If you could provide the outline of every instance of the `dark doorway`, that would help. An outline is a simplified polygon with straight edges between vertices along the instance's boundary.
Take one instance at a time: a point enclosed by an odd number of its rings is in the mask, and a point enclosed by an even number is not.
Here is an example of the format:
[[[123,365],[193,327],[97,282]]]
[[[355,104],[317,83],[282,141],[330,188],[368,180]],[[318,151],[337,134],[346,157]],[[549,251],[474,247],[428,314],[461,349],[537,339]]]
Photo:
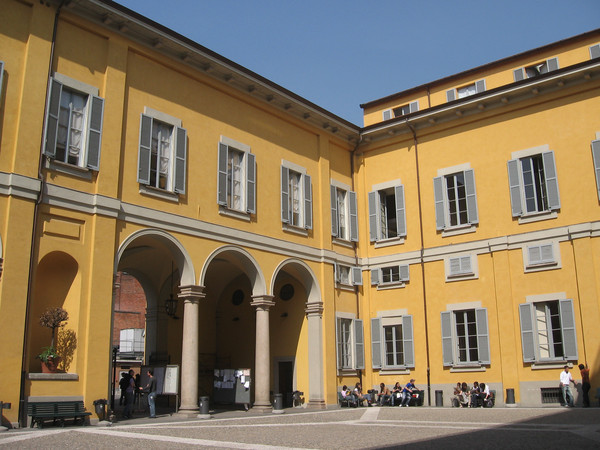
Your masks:
[[[284,407],[293,407],[293,361],[278,361],[279,387],[279,393],[283,394],[283,399]]]

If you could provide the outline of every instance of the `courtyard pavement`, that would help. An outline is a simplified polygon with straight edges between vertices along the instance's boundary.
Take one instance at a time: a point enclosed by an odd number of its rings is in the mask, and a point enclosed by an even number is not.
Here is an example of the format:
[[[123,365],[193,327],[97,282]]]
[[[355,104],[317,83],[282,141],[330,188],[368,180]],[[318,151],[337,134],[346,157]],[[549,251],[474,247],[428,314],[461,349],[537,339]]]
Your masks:
[[[207,419],[187,419],[177,415],[165,414],[153,419],[142,417],[116,422],[109,426],[68,426],[64,428],[48,426],[43,429],[15,429],[0,434],[0,448],[59,448],[76,449],[121,448],[217,448],[270,449],[276,448],[329,449],[403,448],[412,449],[461,449],[474,447],[496,449],[551,449],[555,448],[600,449],[600,408],[513,408],[471,409],[420,407],[401,408],[384,407],[358,408],[344,408],[316,411],[300,408],[287,409],[281,414],[235,411],[216,411]]]

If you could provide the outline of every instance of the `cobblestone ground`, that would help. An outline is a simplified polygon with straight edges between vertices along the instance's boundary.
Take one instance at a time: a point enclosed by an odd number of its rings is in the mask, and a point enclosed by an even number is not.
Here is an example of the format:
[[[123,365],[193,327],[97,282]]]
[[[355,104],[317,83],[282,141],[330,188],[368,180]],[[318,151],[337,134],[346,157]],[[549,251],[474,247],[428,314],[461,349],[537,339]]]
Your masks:
[[[509,408],[477,409],[372,407],[353,409],[344,408],[317,412],[303,409],[289,409],[283,414],[265,414],[237,411],[214,413],[210,419],[184,419],[175,415],[164,415],[154,420],[142,418],[116,423],[106,427],[96,426],[49,427],[42,429],[10,430],[0,434],[0,448],[65,448],[69,449],[124,448],[188,448],[192,446],[203,448],[242,448],[246,449],[297,448],[331,449],[338,448],[362,449],[367,448],[462,449],[474,446],[481,448],[551,449],[558,448],[600,449],[600,408]]]

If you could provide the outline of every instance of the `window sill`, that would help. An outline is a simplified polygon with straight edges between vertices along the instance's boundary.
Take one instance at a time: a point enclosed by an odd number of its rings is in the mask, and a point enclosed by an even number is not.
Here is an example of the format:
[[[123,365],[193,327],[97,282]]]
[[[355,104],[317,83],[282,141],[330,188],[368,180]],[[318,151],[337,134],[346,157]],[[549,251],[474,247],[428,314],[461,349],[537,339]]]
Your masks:
[[[350,249],[354,248],[354,242],[348,240],[335,237],[332,236],[332,242],[333,244],[342,246]]]
[[[558,215],[558,212],[554,210],[555,211],[545,211],[540,213],[528,214],[521,215],[518,220],[518,224],[523,224],[541,221],[545,220],[556,219]]]
[[[357,376],[357,369],[339,369],[338,367],[337,372],[338,376]]]
[[[93,172],[89,169],[62,162],[46,157],[45,168],[53,171],[73,176],[90,181],[92,180],[92,176]]]
[[[250,222],[251,218],[249,213],[245,213],[240,211],[233,210],[221,205],[219,205],[219,214],[221,215],[230,217]]]
[[[302,236],[307,237],[308,235],[308,230],[304,228],[291,225],[284,223],[282,225],[282,230],[286,232],[293,233]]]
[[[536,361],[531,364],[531,370],[549,370],[562,369],[566,364],[569,368],[573,368],[573,364],[569,363],[565,360],[551,360],[547,361]]]
[[[355,285],[343,284],[339,282],[336,282],[336,287],[341,290],[349,291],[354,292],[355,290]]]
[[[478,278],[478,275],[474,273],[466,273],[462,274],[450,275],[446,276],[446,282],[462,281],[476,279]]]
[[[29,373],[27,377],[30,380],[59,381],[78,381],[79,377],[77,373]]]
[[[463,365],[455,365],[450,368],[450,372],[452,373],[471,372],[486,372],[486,367],[480,364],[465,364]]]
[[[382,368],[378,371],[380,376],[385,375],[410,375],[410,370],[407,368],[400,367],[396,368],[392,368],[386,367],[387,368]]]
[[[177,203],[179,202],[179,194],[173,192],[167,191],[149,186],[144,185],[140,185],[139,194],[145,195]]]
[[[396,238],[392,238],[380,240],[375,242],[375,248],[381,248],[404,244],[406,238],[402,237],[394,237]]]
[[[462,225],[451,227],[444,228],[442,232],[442,237],[447,237],[465,234],[472,233],[476,231],[476,224],[465,224],[467,225]]]
[[[377,285],[377,290],[385,290],[394,289],[405,288],[407,283],[403,282],[396,282],[394,283],[389,283],[381,284]]]
[[[557,261],[553,261],[555,262],[546,263],[531,265],[526,266],[524,271],[525,273],[542,271],[558,269],[561,268]]]

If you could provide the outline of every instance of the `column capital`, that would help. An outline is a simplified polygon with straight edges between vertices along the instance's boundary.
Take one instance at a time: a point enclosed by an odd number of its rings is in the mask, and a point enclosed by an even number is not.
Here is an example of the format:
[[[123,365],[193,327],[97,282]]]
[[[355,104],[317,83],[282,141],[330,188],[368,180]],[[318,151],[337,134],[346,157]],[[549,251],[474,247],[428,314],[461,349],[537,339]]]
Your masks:
[[[324,309],[324,305],[323,302],[311,302],[306,304],[305,313],[308,316],[317,316],[322,317]]]
[[[271,307],[275,305],[275,303],[272,299],[275,297],[271,295],[259,295],[257,296],[253,296],[250,305],[254,307],[258,310],[264,310],[268,311]]]
[[[198,301],[206,297],[206,293],[204,293],[205,286],[193,285],[181,285],[178,292],[177,297],[185,301]]]

